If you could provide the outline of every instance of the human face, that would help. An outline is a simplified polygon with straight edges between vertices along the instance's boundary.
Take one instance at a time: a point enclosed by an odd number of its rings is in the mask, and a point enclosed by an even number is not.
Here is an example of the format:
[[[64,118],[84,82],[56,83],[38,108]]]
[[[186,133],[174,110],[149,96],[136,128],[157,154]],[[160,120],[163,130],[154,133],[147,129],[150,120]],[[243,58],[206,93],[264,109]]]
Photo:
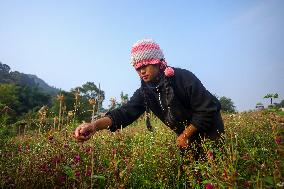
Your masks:
[[[151,65],[141,66],[140,68],[136,69],[137,73],[138,73],[141,79],[143,79],[144,82],[148,82],[153,81],[156,79],[159,74],[160,68],[159,70],[159,65],[153,65],[149,64]]]

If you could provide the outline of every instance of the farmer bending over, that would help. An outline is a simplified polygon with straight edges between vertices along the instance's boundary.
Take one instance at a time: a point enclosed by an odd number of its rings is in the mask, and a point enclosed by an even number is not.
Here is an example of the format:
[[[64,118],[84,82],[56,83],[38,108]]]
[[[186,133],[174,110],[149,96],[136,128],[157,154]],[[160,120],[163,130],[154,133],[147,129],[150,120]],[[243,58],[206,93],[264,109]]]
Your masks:
[[[184,149],[189,146],[192,142],[196,141],[200,144],[201,138],[219,139],[220,133],[224,132],[224,127],[220,112],[220,102],[208,91],[205,88],[198,78],[191,72],[187,70],[178,68],[168,67],[162,51],[157,43],[150,39],[143,39],[134,44],[131,50],[131,63],[141,79],[141,87],[135,91],[129,102],[119,108],[107,112],[105,116],[91,123],[84,123],[78,126],[75,131],[75,138],[80,142],[88,140],[97,130],[108,129],[113,132],[130,124],[137,119],[146,111],[146,125],[151,131],[150,119],[149,114],[150,110],[167,126],[173,130],[177,135],[177,145],[180,149]]]

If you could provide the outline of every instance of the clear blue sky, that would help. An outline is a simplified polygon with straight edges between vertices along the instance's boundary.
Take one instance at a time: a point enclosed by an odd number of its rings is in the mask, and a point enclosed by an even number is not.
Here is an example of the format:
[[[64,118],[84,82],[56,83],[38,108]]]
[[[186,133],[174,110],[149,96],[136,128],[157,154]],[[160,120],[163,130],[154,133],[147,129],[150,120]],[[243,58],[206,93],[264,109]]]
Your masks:
[[[284,0],[250,0],[188,1],[153,0],[133,1],[83,0],[79,1],[67,0],[33,0],[0,0],[0,61],[10,66],[12,70],[36,75],[46,81],[48,84],[68,91],[89,81],[99,84],[106,94],[105,107],[109,104],[108,98],[113,97],[119,98],[120,92],[123,91],[131,96],[140,84],[139,78],[130,64],[130,49],[133,43],[142,38],[152,38],[160,44],[169,65],[187,69],[193,72],[210,92],[219,96],[225,96],[231,98],[239,111],[254,109],[256,102],[269,103],[262,97],[268,93],[279,93],[278,102],[284,98]]]

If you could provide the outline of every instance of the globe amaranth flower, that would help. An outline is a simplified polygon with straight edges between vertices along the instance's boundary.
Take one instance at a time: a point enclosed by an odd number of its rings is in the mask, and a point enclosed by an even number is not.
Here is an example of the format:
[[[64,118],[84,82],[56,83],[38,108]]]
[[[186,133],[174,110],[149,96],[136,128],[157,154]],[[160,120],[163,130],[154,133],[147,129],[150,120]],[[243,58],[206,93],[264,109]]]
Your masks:
[[[205,185],[205,189],[213,189],[214,187],[215,186],[211,183],[206,183]]]
[[[75,173],[75,177],[80,177],[80,171],[76,171]]]
[[[74,162],[77,163],[79,163],[81,159],[80,155],[76,155],[74,158]]]

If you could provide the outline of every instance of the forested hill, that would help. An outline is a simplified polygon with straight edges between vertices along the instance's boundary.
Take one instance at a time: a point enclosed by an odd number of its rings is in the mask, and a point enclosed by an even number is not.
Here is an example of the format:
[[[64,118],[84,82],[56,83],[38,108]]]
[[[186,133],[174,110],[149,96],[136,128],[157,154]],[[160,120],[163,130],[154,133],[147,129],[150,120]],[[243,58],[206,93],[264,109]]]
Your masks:
[[[54,95],[60,90],[56,88],[48,85],[46,82],[39,78],[35,75],[28,74],[17,72],[19,71],[11,71],[11,68],[6,64],[4,64],[0,62],[0,84],[6,83],[19,85],[21,86],[38,87],[43,92],[47,93],[51,95]]]

